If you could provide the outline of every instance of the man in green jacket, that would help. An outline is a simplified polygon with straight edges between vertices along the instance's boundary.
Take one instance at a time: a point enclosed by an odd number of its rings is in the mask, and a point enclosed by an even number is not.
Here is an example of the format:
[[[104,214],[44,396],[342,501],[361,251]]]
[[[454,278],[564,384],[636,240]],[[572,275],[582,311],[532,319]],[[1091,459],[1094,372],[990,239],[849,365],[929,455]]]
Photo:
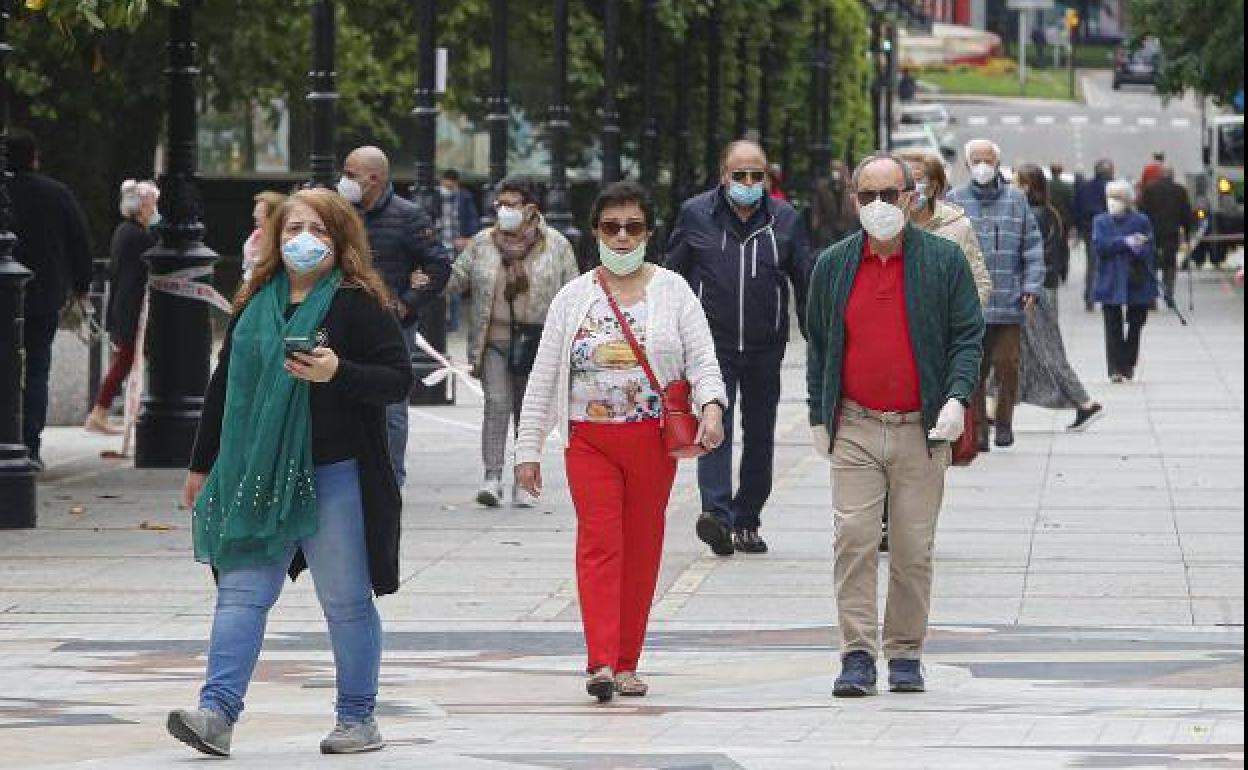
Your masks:
[[[908,165],[892,155],[878,154],[867,158],[853,174],[853,196],[863,229],[822,253],[813,273],[807,310],[809,410],[816,449],[831,462],[835,530],[834,567],[843,668],[833,690],[837,697],[875,694],[879,619],[876,605],[877,553],[886,498],[890,509],[890,572],[882,651],[889,660],[889,687],[895,692],[919,692],[925,689],[920,659],[928,621],[934,535],[953,443],[963,432],[965,409],[976,387],[982,354],[984,318],[968,263],[957,245],[906,223],[914,188]]]

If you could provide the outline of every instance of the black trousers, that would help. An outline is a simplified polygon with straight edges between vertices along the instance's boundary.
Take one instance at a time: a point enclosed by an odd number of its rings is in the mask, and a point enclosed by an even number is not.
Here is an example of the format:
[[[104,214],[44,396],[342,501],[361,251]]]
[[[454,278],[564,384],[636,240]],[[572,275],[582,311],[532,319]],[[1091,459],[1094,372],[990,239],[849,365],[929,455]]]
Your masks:
[[[1146,305],[1103,305],[1102,309],[1104,318],[1108,372],[1110,377],[1117,375],[1132,377],[1138,361],[1142,330],[1147,320],[1150,307]]]

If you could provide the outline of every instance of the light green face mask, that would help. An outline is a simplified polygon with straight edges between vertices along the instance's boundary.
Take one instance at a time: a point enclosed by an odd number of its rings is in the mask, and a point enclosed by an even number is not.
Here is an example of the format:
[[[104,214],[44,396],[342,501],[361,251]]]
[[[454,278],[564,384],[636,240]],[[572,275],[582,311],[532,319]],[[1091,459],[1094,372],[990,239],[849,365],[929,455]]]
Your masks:
[[[646,250],[646,245],[644,241],[633,251],[621,254],[615,251],[600,239],[598,243],[601,264],[612,274],[623,277],[634,273],[643,266]]]

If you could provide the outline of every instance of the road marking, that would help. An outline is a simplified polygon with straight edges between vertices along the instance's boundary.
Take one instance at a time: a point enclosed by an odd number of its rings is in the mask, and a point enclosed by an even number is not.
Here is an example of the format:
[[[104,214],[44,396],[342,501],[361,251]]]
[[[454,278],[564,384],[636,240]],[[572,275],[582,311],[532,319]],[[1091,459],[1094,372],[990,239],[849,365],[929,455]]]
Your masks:
[[[1053,125],[1056,120],[1054,116],[1044,115],[1040,115],[1035,118],[1036,125]]]
[[[1191,125],[1191,120],[1188,118],[1173,118],[1171,121],[1171,126],[1175,128],[1189,128]]]
[[[1022,117],[1015,115],[1002,116],[1001,121],[1003,125],[1018,125],[1022,123]]]
[[[1089,117],[1085,115],[1075,115],[1070,117],[1070,123],[1074,125],[1086,125],[1089,121]]]
[[[976,115],[968,117],[967,122],[969,126],[983,126],[988,124],[988,117]]]
[[[1109,126],[1114,126],[1121,125],[1123,122],[1122,116],[1110,115],[1104,117],[1103,121],[1104,125]]]
[[[1141,116],[1137,118],[1138,125],[1144,127],[1151,127],[1157,125],[1157,121],[1155,117]]]

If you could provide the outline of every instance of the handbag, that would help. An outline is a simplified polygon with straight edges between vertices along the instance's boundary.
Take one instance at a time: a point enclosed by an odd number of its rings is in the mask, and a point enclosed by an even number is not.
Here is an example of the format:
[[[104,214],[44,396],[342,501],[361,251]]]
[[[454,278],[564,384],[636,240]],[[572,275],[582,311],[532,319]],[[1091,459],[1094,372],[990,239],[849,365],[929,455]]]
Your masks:
[[[692,385],[686,378],[674,379],[665,388],[661,385],[636,337],[613,295],[608,291],[599,271],[597,279],[607,298],[610,307],[634,355],[647,377],[653,389],[661,397],[660,428],[664,448],[670,456],[677,458],[696,458],[706,453],[705,448],[697,442],[699,420],[692,410]]]
[[[964,413],[964,428],[962,433],[952,445],[952,466],[965,467],[971,465],[978,455],[978,443],[976,432],[974,409],[966,409]]]
[[[510,335],[507,352],[507,369],[513,376],[527,377],[534,366],[544,327],[542,324],[525,323],[518,322],[515,317],[513,300],[508,300],[509,309],[511,314],[510,325]]]

